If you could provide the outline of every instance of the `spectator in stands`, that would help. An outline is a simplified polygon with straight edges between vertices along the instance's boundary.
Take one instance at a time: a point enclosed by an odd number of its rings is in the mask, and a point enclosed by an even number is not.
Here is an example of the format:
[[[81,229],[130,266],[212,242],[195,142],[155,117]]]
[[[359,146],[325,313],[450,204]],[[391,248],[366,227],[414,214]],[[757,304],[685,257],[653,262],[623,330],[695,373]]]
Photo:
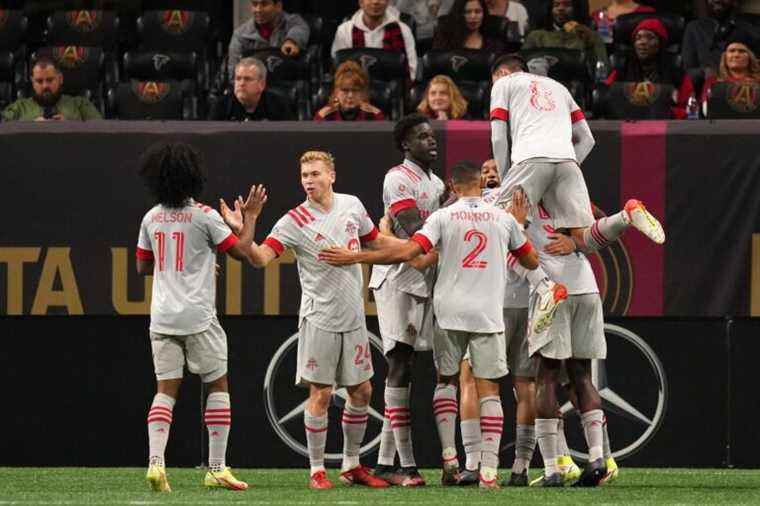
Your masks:
[[[429,40],[433,38],[438,16],[443,14],[441,11],[441,0],[396,0],[394,3],[395,7],[402,13],[412,16],[416,23],[416,32],[415,34],[417,41],[424,40]]]
[[[742,37],[739,33],[728,40],[726,49],[721,57],[717,74],[707,78],[703,86],[702,93],[702,103],[706,102],[709,97],[711,86],[717,82],[733,82],[738,83],[749,82],[760,83],[760,62],[757,58],[754,51],[754,41],[747,37]]]
[[[691,21],[686,27],[684,34],[682,46],[682,54],[683,66],[688,70],[702,70],[707,79],[716,73],[723,53],[730,37],[756,37],[755,29],[748,23],[736,18],[736,12],[737,0],[708,0],[708,17]]]
[[[245,53],[260,49],[280,48],[284,55],[296,57],[307,45],[310,34],[310,28],[304,19],[296,14],[290,14],[283,11],[282,0],[250,0],[252,18],[234,31],[230,41],[228,53],[228,71],[230,76],[234,74],[235,67]]]
[[[31,78],[34,96],[17,100],[6,107],[2,114],[3,119],[7,121],[14,121],[81,120],[79,121],[102,119],[102,115],[87,98],[62,94],[63,76],[57,64],[52,60],[45,58],[38,58],[33,66]]]
[[[601,13],[611,28],[619,16],[632,13],[651,13],[656,12],[654,8],[650,6],[640,4],[633,0],[612,0],[609,5],[592,13],[592,19],[596,21],[600,18]]]
[[[436,31],[433,42],[433,49],[446,50],[469,49],[483,50],[495,53],[505,52],[505,42],[498,37],[487,34],[484,30],[484,21],[489,12],[485,0],[456,0],[451,10]]]
[[[467,112],[468,102],[464,98],[456,85],[451,78],[445,75],[437,75],[431,79],[426,89],[422,100],[417,109],[418,112],[432,119],[441,120],[460,119],[464,119]]]
[[[369,103],[369,75],[360,65],[353,61],[347,60],[340,65],[335,73],[333,91],[327,105],[318,111],[314,118],[315,121],[381,121],[385,119],[382,111]]]
[[[553,0],[548,6],[549,10],[544,29],[532,30],[526,38],[523,49],[546,48],[562,48],[583,51],[589,64],[593,67],[598,62],[603,62],[605,66],[608,65],[608,57],[604,41],[599,35],[587,25],[588,19],[582,8],[580,0]]]
[[[211,105],[208,119],[215,121],[256,121],[265,120],[276,121],[295,120],[296,118],[288,103],[266,89],[267,70],[263,63],[255,58],[247,57],[240,60],[234,70],[234,94],[226,93]]]
[[[331,53],[334,58],[338,50],[350,48],[379,48],[394,52],[406,52],[411,81],[416,79],[418,61],[416,51],[415,41],[410,28],[398,19],[398,11],[394,8],[389,11],[389,0],[359,0],[360,10],[355,13],[350,20],[346,21],[338,27],[332,47]]]
[[[637,24],[632,33],[633,51],[626,55],[624,68],[613,70],[605,83],[610,87],[615,81],[632,82],[642,82],[647,81],[652,83],[673,85],[676,90],[675,105],[671,108],[674,119],[686,119],[686,105],[689,99],[694,93],[694,86],[689,76],[681,69],[676,67],[667,53],[664,49],[668,43],[668,33],[662,22],[655,18],[643,20]]]
[[[492,15],[501,17],[505,17],[510,21],[517,23],[521,39],[524,38],[528,30],[529,18],[527,10],[519,1],[513,0],[487,0],[488,12]]]

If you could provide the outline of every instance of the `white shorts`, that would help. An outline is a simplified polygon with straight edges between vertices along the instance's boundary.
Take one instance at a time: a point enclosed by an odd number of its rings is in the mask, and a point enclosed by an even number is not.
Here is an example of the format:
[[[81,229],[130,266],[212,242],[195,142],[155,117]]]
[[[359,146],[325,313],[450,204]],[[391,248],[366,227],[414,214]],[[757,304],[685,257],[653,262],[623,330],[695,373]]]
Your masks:
[[[346,332],[333,332],[324,330],[310,323],[308,319],[303,319],[300,325],[297,356],[296,385],[306,386],[310,383],[329,385],[340,387],[358,385],[372,378],[374,374],[370,344],[365,326]]]
[[[507,349],[507,362],[510,373],[514,376],[529,378],[535,378],[536,374],[536,364],[531,358],[528,347],[527,331],[528,329],[528,308],[503,308],[505,327],[505,337]]]
[[[417,351],[425,351],[430,350],[432,345],[433,319],[432,298],[419,297],[396,289],[392,280],[385,280],[374,292],[377,309],[379,328],[383,343],[384,354],[388,354],[395,346],[398,341],[413,347]]]
[[[192,374],[198,374],[204,383],[210,383],[224,376],[227,372],[227,355],[228,351],[226,334],[215,317],[208,328],[204,332],[182,336],[162,334],[149,332],[155,373],[157,380],[179,379],[183,377],[183,371],[186,360],[188,369]]]
[[[510,200],[512,194],[517,187],[522,188],[531,204],[535,205],[541,203],[553,220],[555,229],[570,228],[579,228],[591,226],[594,222],[588,190],[580,168],[575,161],[559,161],[542,158],[532,158],[515,165],[510,168],[502,185],[506,192],[497,200],[501,204]]]
[[[470,363],[474,377],[484,379],[498,379],[508,374],[506,355],[506,343],[504,333],[475,333],[443,329],[434,334],[433,347],[434,363],[439,374],[443,376],[454,376],[459,373],[461,361],[467,359]]]
[[[583,359],[605,359],[607,350],[604,327],[602,301],[598,293],[591,294],[571,295],[557,308],[551,327],[537,336],[533,335],[529,336],[529,352],[531,356],[537,353],[545,358],[564,360],[572,358]]]

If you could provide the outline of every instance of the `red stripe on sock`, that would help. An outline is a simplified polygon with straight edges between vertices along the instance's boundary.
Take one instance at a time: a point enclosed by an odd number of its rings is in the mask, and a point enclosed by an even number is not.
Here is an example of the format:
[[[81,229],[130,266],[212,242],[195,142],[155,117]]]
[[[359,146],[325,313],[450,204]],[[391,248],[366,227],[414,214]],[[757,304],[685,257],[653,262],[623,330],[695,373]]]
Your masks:
[[[304,426],[307,431],[314,433],[318,433],[327,431],[327,427],[326,427],[319,429],[312,428],[306,425]]]
[[[171,410],[167,408],[158,406],[155,406],[150,408],[149,412],[151,413],[155,411],[156,412],[163,412],[169,415],[172,415],[172,410]]]
[[[411,410],[407,407],[401,407],[397,408],[392,408],[386,409],[386,412],[390,414],[396,413],[399,412],[408,412]]]
[[[232,422],[228,421],[226,422],[206,422],[206,425],[209,426],[230,426]]]
[[[489,433],[502,434],[502,430],[490,429],[483,429],[482,427],[481,432],[482,433]]]
[[[404,423],[398,422],[400,423],[393,423],[391,424],[391,428],[395,429],[396,428],[409,427],[410,425],[410,423]]]
[[[452,456],[454,457],[448,458],[442,458],[443,462],[449,462],[458,460],[458,459],[457,455]]]
[[[206,424],[225,423],[230,423],[232,419],[228,418],[205,418],[204,421]]]
[[[147,422],[147,423],[158,422],[163,422],[171,425],[172,419],[157,415],[154,416],[148,417]]]
[[[457,401],[453,399],[439,399],[433,401],[433,406],[444,405],[448,404],[455,405],[457,404]]]
[[[492,421],[496,421],[503,422],[503,417],[497,416],[481,416],[480,418],[481,420]]]
[[[206,409],[205,412],[208,413],[230,413],[232,409],[228,408],[224,408],[226,409]]]
[[[436,417],[445,414],[452,414],[456,415],[458,410],[454,409],[440,409],[438,410],[434,410],[434,414]]]
[[[365,424],[367,423],[367,419],[361,420],[355,420],[357,421],[351,420],[344,420],[346,419],[342,420],[342,423],[347,424],[354,424],[358,425]]]

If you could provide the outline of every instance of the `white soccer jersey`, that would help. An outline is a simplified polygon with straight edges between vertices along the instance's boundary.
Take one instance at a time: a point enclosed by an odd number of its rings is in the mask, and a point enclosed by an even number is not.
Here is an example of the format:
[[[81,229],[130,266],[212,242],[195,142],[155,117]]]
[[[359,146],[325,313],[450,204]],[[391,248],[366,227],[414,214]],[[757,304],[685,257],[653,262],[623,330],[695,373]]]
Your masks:
[[[424,220],[440,207],[440,198],[446,189],[443,181],[431,172],[426,172],[412,161],[405,159],[402,164],[389,170],[384,178],[383,187],[383,200],[386,213],[394,216],[403,210],[416,207]],[[405,264],[397,265],[374,265],[369,287],[374,289],[379,287],[386,278],[394,280],[397,288],[401,291],[421,297],[428,297],[432,290],[435,268],[429,268],[425,274]],[[407,238],[406,232],[399,228],[394,231],[399,238]]]
[[[506,281],[504,299],[504,308],[527,308],[529,304],[530,285],[525,277],[519,275],[510,268],[506,273]],[[483,201],[488,204],[495,205],[500,194],[498,187],[493,189],[489,188],[483,188]],[[508,267],[515,266],[518,260],[512,253],[508,253]]]
[[[543,158],[577,160],[573,146],[572,123],[583,120],[585,116],[564,85],[550,78],[524,72],[517,72],[501,78],[494,83],[491,94],[491,120],[509,121],[511,143],[510,147],[512,166],[530,158]]]
[[[421,229],[412,239],[419,243],[426,252],[435,247],[439,250],[439,266],[434,291],[434,311],[440,328],[477,333],[495,333],[504,331],[503,306],[507,265],[507,253],[511,251],[518,257],[530,251],[531,247],[514,218],[504,210],[484,203],[480,197],[461,199],[450,206],[432,214]]]
[[[545,253],[542,249],[550,242],[548,235],[554,233],[553,221],[548,212],[540,205],[532,206],[530,216],[531,223],[526,229],[526,234],[539,253],[539,260],[541,266],[551,280],[565,285],[569,295],[575,295],[593,293],[599,293],[598,286],[590,262],[583,253],[577,251],[568,255],[556,256]]]
[[[187,207],[173,209],[158,205],[147,212],[142,221],[137,244],[137,258],[154,262],[150,330],[155,333],[173,335],[185,335],[198,333],[206,330],[216,316],[216,282],[215,271],[217,252],[225,252],[237,242],[238,238],[225,223],[217,211],[200,203],[191,202]]]
[[[361,244],[374,240],[379,234],[359,198],[351,195],[335,193],[332,208],[327,214],[307,201],[290,211],[279,220],[263,243],[272,248],[278,256],[287,248],[292,248],[295,252],[302,292],[299,322],[306,318],[313,325],[329,332],[347,332],[365,325],[362,270],[359,265],[335,267],[318,260],[319,251],[329,247],[346,247],[353,250],[359,250]]]

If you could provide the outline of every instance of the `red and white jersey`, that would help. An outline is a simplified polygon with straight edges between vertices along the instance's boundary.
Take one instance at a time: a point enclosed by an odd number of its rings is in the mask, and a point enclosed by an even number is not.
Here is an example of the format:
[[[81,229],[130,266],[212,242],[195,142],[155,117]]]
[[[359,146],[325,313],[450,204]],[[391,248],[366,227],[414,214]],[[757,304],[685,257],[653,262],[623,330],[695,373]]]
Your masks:
[[[593,293],[599,293],[598,286],[590,262],[583,253],[577,251],[568,255],[556,256],[545,253],[542,249],[550,242],[548,235],[555,232],[552,219],[548,212],[540,205],[531,207],[530,223],[526,230],[527,236],[539,252],[539,260],[541,266],[551,280],[565,285],[569,295],[575,295]]]
[[[518,72],[500,78],[493,85],[491,95],[491,120],[509,121],[511,142],[511,163],[514,165],[531,158],[546,158],[577,161],[573,146],[572,123],[585,119],[583,112],[576,103],[565,86],[550,78],[524,72]]]
[[[319,251],[329,247],[345,247],[358,251],[362,243],[373,241],[379,234],[364,206],[356,196],[335,193],[332,208],[327,214],[307,201],[286,213],[275,225],[264,243],[273,249],[278,256],[291,247],[295,253],[302,292],[299,323],[305,318],[316,327],[332,332],[344,332],[354,330],[365,325],[362,270],[360,265],[335,267],[318,260]]]
[[[518,260],[511,252],[507,257],[509,269],[507,269],[504,299],[504,308],[526,308],[529,306],[530,284],[525,277],[521,276],[514,271],[511,267],[517,264]],[[482,197],[484,202],[488,204],[495,205],[500,194],[498,186],[497,188],[484,188]]]
[[[468,197],[432,214],[419,232],[412,237],[426,252],[435,247],[439,250],[438,274],[434,289],[434,311],[441,329],[478,333],[495,333],[504,331],[503,304],[507,266],[507,254],[511,251],[518,257],[530,251],[531,247],[517,222],[512,215],[501,209],[484,203],[480,197]]]
[[[225,223],[217,211],[205,205],[191,201],[190,205],[182,208],[168,208],[158,204],[145,214],[141,224],[137,246],[137,258],[154,262],[150,330],[155,333],[173,335],[187,335],[205,331],[216,316],[216,268],[217,252],[225,252],[237,242],[238,238]]]
[[[440,207],[440,198],[445,190],[445,184],[432,171],[426,172],[412,161],[405,159],[402,164],[391,169],[386,174],[383,184],[383,202],[386,213],[394,216],[406,209],[417,208],[424,220]],[[393,279],[399,290],[421,297],[428,297],[431,293],[435,271],[432,267],[424,274],[405,264],[397,265],[374,265],[369,287],[378,289],[385,279]],[[398,237],[403,239],[408,238],[407,233],[399,227],[393,231]]]

